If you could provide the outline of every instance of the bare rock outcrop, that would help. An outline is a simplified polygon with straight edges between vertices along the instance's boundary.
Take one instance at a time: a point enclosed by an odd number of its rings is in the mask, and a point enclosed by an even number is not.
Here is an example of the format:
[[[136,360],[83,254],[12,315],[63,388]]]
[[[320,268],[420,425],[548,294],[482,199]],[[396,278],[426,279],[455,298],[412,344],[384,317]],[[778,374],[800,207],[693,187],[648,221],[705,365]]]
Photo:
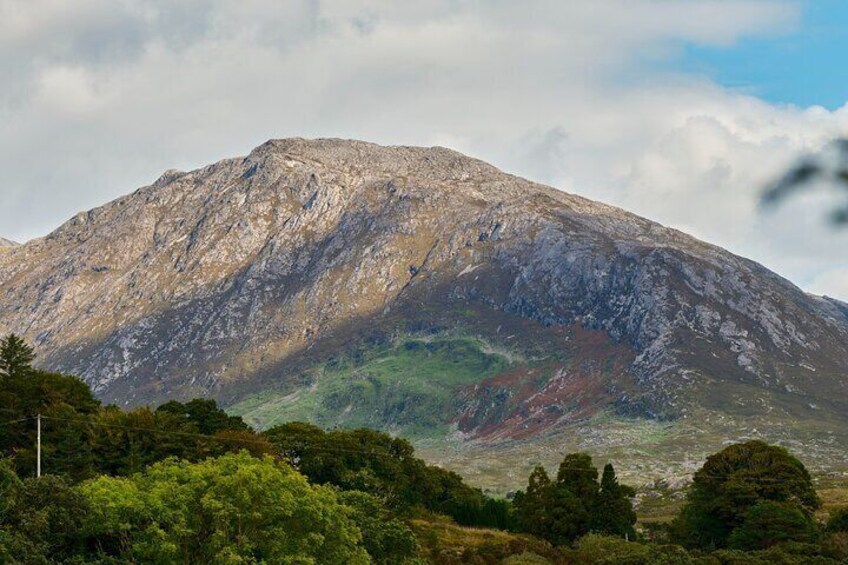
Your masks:
[[[676,418],[694,405],[725,409],[729,392],[743,386],[834,414],[848,415],[848,306],[810,295],[756,263],[624,211],[524,180],[446,148],[384,147],[358,141],[286,139],[266,142],[244,157],[228,159],[191,172],[168,171],[154,183],[102,207],[77,215],[50,235],[0,253],[0,332],[17,331],[35,342],[41,362],[52,369],[80,374],[105,400],[131,404],[198,395],[212,395],[228,402],[281,382],[295,383],[309,365],[339,349],[375,336],[462,327],[508,347],[533,347],[541,357],[567,351],[582,366],[601,363],[596,353],[603,349],[610,374],[597,389],[617,411],[657,418]],[[581,376],[558,375],[541,389],[569,390]],[[496,429],[498,422],[480,406],[481,414],[467,413],[468,421]],[[502,329],[512,323],[510,342]]]

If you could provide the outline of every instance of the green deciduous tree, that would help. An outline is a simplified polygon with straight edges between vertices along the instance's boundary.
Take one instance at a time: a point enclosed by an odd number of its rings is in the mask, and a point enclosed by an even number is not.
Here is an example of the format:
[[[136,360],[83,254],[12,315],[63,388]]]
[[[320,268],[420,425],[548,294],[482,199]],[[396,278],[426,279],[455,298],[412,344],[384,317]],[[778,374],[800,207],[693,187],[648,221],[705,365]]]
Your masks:
[[[380,499],[372,495],[358,491],[344,491],[339,494],[339,500],[353,511],[351,516],[362,534],[364,546],[376,565],[402,565],[416,563],[419,547],[418,542],[413,532],[404,522],[393,515]]]
[[[89,511],[88,501],[64,480],[58,477],[46,476],[39,479],[18,479],[9,465],[0,462],[0,530],[0,562],[12,564],[36,564],[61,563],[79,554],[82,546],[82,540],[79,534],[82,519]]]
[[[816,540],[816,526],[812,519],[795,505],[770,501],[764,501],[751,507],[746,514],[744,521],[732,531],[728,539],[728,546],[735,549],[748,550],[763,550],[783,542],[795,542],[810,543]]]
[[[784,503],[810,515],[820,504],[809,474],[803,464],[789,453],[786,449],[759,441],[750,441],[730,446],[718,453],[709,457],[704,465],[695,475],[687,497],[687,503],[681,513],[672,526],[672,535],[677,541],[691,547],[725,547],[732,532],[744,523],[752,507],[767,501]]]
[[[379,432],[365,429],[324,431],[315,426],[301,423],[290,423],[272,428],[261,435],[313,483],[334,485],[344,490],[355,490],[370,493],[382,499],[393,511],[404,512],[418,506],[450,516],[463,525],[478,525],[506,528],[509,520],[509,504],[505,501],[491,501],[480,490],[468,486],[458,474],[428,464],[414,456],[414,449],[408,441]]]
[[[169,413],[182,419],[187,423],[193,423],[200,434],[213,435],[222,431],[245,431],[249,428],[242,418],[237,416],[231,416],[217,406],[216,401],[211,399],[194,399],[186,403],[171,401],[160,406],[156,411],[162,413]]]
[[[0,453],[14,458],[14,465],[18,473],[24,476],[33,475],[35,466],[35,427],[34,417],[40,413],[43,417],[44,460],[54,466],[45,468],[46,473],[67,474],[76,479],[90,476],[92,467],[87,457],[90,432],[85,419],[99,412],[100,404],[86,384],[76,377],[33,369],[29,364],[33,357],[31,347],[15,336],[9,336],[1,341],[3,374],[0,379],[0,416],[4,421],[13,422],[0,427]]]
[[[140,474],[127,478],[102,477],[83,484],[80,488],[91,507],[84,524],[84,535],[96,541],[96,554],[146,563],[264,563],[364,564],[370,561],[359,530],[352,519],[353,511],[341,504],[331,488],[309,485],[304,477],[287,465],[268,458],[257,459],[244,452],[196,463],[169,461],[156,464]]]

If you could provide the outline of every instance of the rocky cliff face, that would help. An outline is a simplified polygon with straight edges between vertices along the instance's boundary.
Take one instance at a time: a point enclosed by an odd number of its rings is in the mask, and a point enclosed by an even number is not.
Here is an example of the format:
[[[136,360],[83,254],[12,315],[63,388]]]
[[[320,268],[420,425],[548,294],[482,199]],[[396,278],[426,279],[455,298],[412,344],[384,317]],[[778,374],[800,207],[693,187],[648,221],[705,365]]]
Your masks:
[[[123,404],[154,403],[168,398],[210,395],[232,404],[268,389],[294,396],[308,390],[331,363],[355,364],[369,348],[397,348],[407,339],[429,341],[466,335],[503,362],[451,383],[451,400],[439,405],[438,419],[476,438],[520,437],[603,412],[670,420],[700,409],[743,412],[781,410],[799,417],[812,412],[843,419],[848,409],[848,305],[809,295],[757,264],[635,215],[508,175],[484,163],[443,148],[384,147],[356,141],[287,139],[266,142],[246,157],[229,159],[192,172],[168,171],[153,184],[95,210],[79,214],[50,235],[0,253],[0,332],[19,332],[35,342],[42,365],[83,376],[102,398]],[[395,422],[419,398],[401,395],[379,417]],[[339,412],[352,408],[334,396]]]

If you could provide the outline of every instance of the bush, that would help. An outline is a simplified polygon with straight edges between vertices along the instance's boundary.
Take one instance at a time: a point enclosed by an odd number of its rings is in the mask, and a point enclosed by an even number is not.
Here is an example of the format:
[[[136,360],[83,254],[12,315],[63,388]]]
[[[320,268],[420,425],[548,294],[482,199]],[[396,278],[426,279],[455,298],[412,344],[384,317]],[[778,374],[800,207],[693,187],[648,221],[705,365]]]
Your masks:
[[[829,534],[822,543],[822,553],[826,556],[838,560],[848,560],[848,532],[840,531]]]
[[[826,525],[826,531],[833,533],[840,532],[848,532],[848,508],[843,508],[834,512],[830,517]]]
[[[551,561],[534,553],[526,552],[521,554],[508,557],[502,561],[502,565],[551,565]]]

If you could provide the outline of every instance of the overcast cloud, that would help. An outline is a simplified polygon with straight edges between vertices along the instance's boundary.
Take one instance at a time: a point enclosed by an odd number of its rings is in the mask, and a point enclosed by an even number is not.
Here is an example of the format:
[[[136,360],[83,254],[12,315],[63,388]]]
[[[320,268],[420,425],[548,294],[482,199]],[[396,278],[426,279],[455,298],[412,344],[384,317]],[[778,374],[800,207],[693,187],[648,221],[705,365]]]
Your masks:
[[[21,241],[46,234],[79,210],[88,209],[152,181],[166,168],[191,168],[248,151],[268,138],[293,136],[358,138],[388,144],[446,145],[532,179],[621,206],[762,262],[810,290],[848,299],[848,233],[829,230],[823,220],[822,195],[811,195],[765,216],[756,209],[760,189],[798,155],[848,131],[848,106],[836,111],[773,105],[741,92],[728,90],[704,77],[674,71],[674,63],[686,44],[729,46],[744,37],[790,33],[800,24],[800,8],[795,2],[744,0],[558,0],[525,2],[472,0],[295,2],[253,0],[168,2],[151,0],[0,0],[0,235]]]

